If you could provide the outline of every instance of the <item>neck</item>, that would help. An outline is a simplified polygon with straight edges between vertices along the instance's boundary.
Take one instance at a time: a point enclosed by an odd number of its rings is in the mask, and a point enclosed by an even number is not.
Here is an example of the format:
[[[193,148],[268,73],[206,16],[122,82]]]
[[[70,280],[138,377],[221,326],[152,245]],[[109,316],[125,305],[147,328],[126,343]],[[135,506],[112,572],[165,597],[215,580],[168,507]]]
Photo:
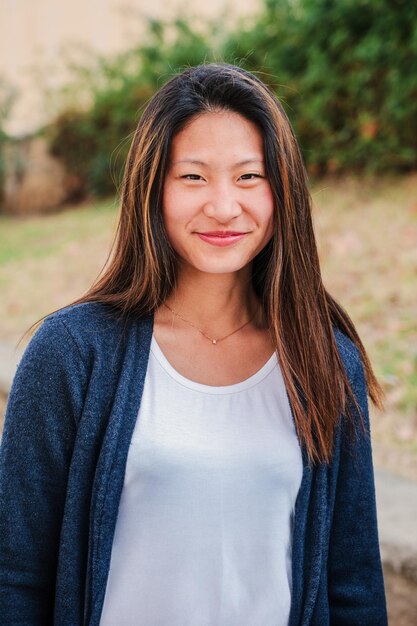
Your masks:
[[[182,272],[175,288],[166,301],[167,305],[177,313],[206,332],[214,331],[218,334],[222,332],[227,332],[243,324],[253,318],[259,323],[262,318],[260,302],[253,289],[250,273],[250,268],[246,267],[240,271],[226,274],[220,274],[190,271],[186,273]],[[163,319],[173,315],[168,309],[162,305],[157,314]]]

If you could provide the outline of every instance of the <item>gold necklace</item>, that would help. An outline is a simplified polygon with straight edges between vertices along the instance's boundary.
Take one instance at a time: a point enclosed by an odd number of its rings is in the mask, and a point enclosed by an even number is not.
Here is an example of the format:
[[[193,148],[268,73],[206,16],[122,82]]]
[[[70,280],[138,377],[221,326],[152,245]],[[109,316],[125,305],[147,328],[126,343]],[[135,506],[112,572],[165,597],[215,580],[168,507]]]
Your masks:
[[[227,335],[223,337],[217,339],[213,338],[208,335],[202,330],[189,321],[184,318],[165,303],[163,303],[173,314],[181,318],[181,319],[195,328],[207,338],[215,345],[221,341],[232,335],[255,319],[256,315],[241,326]]]

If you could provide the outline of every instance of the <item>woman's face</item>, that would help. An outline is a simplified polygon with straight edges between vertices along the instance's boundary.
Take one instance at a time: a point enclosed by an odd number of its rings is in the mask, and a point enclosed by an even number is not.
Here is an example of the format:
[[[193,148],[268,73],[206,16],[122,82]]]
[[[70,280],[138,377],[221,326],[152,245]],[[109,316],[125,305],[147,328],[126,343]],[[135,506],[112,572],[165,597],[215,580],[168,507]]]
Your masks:
[[[166,230],[171,243],[182,260],[202,272],[219,273],[235,272],[248,264],[265,246],[272,236],[274,203],[271,187],[266,177],[262,134],[254,124],[235,112],[224,111],[200,114],[173,138],[169,165],[165,181],[163,197],[163,216]],[[240,236],[223,237],[219,236],[208,238],[200,235],[214,231],[240,233]]]

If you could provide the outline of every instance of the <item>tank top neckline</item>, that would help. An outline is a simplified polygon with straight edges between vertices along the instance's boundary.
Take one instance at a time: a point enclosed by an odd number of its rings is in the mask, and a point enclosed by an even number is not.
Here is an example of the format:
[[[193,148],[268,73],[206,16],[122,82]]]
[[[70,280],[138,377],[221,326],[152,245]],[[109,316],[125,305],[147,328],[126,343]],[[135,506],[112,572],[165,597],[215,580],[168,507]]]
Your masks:
[[[216,386],[203,384],[192,380],[184,376],[173,367],[163,352],[156,340],[154,334],[152,334],[151,344],[150,349],[152,353],[167,374],[171,376],[175,381],[184,386],[197,391],[210,394],[227,394],[239,392],[246,390],[254,386],[263,380],[274,368],[277,364],[276,352],[274,352],[259,370],[249,377],[240,382],[229,385]]]

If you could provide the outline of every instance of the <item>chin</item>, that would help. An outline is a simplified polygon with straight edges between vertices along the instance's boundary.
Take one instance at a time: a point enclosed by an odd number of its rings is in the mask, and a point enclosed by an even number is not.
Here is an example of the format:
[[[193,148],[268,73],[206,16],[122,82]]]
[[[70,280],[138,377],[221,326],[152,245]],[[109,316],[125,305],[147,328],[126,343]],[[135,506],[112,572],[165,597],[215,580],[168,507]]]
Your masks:
[[[234,273],[240,270],[247,265],[248,261],[236,262],[228,262],[220,259],[216,259],[215,262],[207,262],[207,260],[200,262],[192,262],[188,261],[187,264],[197,271],[214,274],[225,274]]]

